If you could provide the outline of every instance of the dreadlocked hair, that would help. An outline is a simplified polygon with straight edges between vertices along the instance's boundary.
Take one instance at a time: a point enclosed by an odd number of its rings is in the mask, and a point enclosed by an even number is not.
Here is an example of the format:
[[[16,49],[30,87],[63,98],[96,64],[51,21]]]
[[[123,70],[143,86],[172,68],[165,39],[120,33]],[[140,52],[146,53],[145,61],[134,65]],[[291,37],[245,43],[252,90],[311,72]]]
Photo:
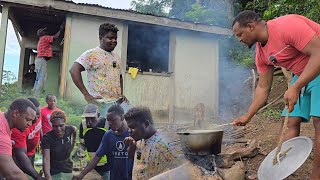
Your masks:
[[[66,113],[60,110],[55,110],[51,113],[50,118],[50,122],[52,123],[53,121],[63,119],[63,120],[66,124],[67,120],[67,118],[65,114]]]

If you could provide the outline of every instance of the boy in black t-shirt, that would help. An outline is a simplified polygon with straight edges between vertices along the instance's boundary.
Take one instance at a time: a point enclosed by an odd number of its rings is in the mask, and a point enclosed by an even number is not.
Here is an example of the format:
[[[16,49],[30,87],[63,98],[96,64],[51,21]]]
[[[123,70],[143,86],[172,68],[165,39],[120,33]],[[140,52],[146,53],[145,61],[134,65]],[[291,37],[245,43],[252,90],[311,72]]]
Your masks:
[[[50,179],[71,178],[72,174],[73,167],[73,163],[70,157],[72,151],[75,144],[76,137],[76,133],[77,129],[73,126],[66,125],[67,118],[64,112],[60,110],[56,110],[51,113],[50,120],[53,129],[44,135],[42,139],[41,144],[43,155],[43,168],[46,179]]]

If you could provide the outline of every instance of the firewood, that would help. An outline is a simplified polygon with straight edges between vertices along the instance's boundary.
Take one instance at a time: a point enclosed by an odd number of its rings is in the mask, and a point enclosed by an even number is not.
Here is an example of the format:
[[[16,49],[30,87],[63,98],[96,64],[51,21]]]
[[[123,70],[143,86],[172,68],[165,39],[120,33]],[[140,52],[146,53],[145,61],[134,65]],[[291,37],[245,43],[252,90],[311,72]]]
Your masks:
[[[235,160],[239,160],[241,158],[248,158],[255,157],[259,152],[259,145],[258,143],[255,139],[250,142],[249,146],[244,148],[240,147],[229,149],[227,150],[225,154],[229,154],[231,156],[230,159]]]
[[[235,162],[232,158],[231,160],[231,155],[220,155],[216,156],[216,164],[218,168],[231,168],[235,163]]]
[[[221,179],[228,180],[244,180],[245,178],[245,167],[243,162],[239,161],[235,163],[235,165],[228,169],[222,169],[218,168],[218,174],[223,178]]]

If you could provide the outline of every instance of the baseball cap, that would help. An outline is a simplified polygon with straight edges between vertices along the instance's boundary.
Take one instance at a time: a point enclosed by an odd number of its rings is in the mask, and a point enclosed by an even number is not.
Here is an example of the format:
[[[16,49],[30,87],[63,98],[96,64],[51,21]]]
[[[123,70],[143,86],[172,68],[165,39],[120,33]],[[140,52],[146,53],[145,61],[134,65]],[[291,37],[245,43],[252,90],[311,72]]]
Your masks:
[[[38,37],[42,32],[46,30],[48,28],[44,27],[46,28],[40,28],[37,32]]]
[[[93,104],[90,104],[86,105],[86,106],[83,113],[82,117],[96,117],[99,111],[97,105]]]

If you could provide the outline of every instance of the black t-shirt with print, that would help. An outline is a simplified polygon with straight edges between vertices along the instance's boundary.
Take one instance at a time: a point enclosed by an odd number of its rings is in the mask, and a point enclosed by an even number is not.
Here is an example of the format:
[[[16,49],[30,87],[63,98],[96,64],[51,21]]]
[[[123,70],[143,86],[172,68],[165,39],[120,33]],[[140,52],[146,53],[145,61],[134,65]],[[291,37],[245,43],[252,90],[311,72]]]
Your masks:
[[[53,175],[61,173],[72,173],[73,166],[73,162],[71,161],[70,156],[72,149],[72,135],[75,131],[75,129],[71,126],[66,126],[65,129],[65,133],[62,139],[56,137],[53,130],[50,131],[46,134],[44,136],[41,142],[41,145],[42,149],[50,149],[50,171],[51,175]]]

